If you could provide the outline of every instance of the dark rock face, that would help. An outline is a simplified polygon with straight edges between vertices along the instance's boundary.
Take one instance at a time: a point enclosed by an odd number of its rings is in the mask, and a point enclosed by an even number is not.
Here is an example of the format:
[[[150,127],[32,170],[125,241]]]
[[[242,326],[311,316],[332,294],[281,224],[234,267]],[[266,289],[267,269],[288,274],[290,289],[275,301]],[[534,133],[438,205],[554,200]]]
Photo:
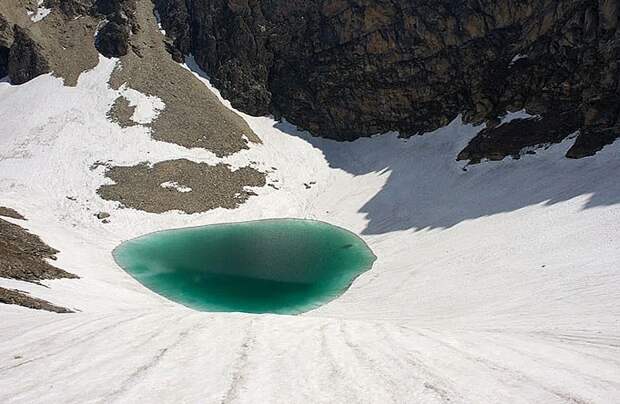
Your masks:
[[[523,149],[549,143],[559,143],[568,135],[575,132],[579,126],[580,118],[578,114],[568,112],[563,114],[525,119],[517,119],[493,128],[483,129],[458,155],[457,160],[468,160],[473,163],[477,163],[486,158],[490,160],[501,160],[507,156],[511,156],[516,159],[520,158],[520,154]]]
[[[124,56],[128,53],[130,45],[129,41],[132,32],[138,30],[139,28],[135,21],[135,0],[99,0],[96,4],[96,11],[106,17],[107,21],[105,25],[100,29],[97,35],[95,44],[100,53],[107,57],[119,57]]]
[[[34,41],[30,36],[27,30],[16,25],[13,32],[14,40],[9,52],[7,69],[10,80],[12,84],[22,84],[39,75],[50,72],[49,64],[43,53],[41,46]]]
[[[0,46],[0,78],[3,78],[7,76],[8,72],[8,64],[9,52],[9,48],[3,47]]]
[[[184,0],[155,0],[156,9],[160,11],[166,17],[163,19],[159,19],[168,36],[174,40],[169,44],[168,50],[172,55],[174,60],[181,63],[185,54],[191,53],[191,40],[190,35],[188,10]]]
[[[101,54],[107,57],[119,57],[124,56],[128,53],[129,45],[129,37],[130,33],[127,25],[117,23],[110,21],[103,26],[98,32],[95,43],[97,48]]]
[[[11,26],[1,14],[0,16],[0,78],[3,78],[8,75],[8,67],[10,48],[13,41],[13,30]]]
[[[467,123],[493,122],[507,110],[523,110],[548,117],[571,113],[578,122],[570,128],[581,132],[570,156],[577,157],[594,152],[620,135],[618,96],[620,92],[620,2],[612,0],[293,0],[285,2],[273,0],[157,0],[156,5],[167,33],[172,39],[175,51],[184,54],[192,53],[233,106],[255,115],[275,113],[316,134],[345,140],[395,129],[405,136],[439,128],[461,114]],[[536,140],[547,144],[567,135],[565,126],[563,133],[554,133]],[[472,147],[483,153],[484,140]],[[511,155],[514,142],[501,153]],[[486,138],[504,133],[488,130]]]

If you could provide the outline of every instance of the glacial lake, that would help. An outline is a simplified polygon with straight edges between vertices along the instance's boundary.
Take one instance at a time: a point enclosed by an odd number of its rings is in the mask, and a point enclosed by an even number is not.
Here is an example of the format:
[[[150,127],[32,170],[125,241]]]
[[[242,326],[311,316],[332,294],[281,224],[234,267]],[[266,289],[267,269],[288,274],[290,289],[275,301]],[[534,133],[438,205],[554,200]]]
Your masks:
[[[294,314],[305,312],[329,302],[344,293],[358,275],[370,269],[376,258],[364,241],[349,231],[323,222],[297,219],[272,219],[248,222],[211,225],[162,231],[145,235],[125,242],[115,249],[114,258],[121,267],[146,287],[171,300],[200,311]]]

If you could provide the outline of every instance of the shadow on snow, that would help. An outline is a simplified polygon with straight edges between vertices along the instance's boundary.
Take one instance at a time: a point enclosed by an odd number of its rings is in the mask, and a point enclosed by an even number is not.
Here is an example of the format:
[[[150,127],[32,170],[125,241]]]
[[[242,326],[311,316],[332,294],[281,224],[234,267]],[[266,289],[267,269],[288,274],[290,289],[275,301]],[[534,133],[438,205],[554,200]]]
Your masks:
[[[525,155],[519,160],[507,158],[500,162],[483,162],[477,165],[469,166],[455,160],[458,153],[481,128],[463,124],[458,118],[448,126],[431,133],[406,139],[398,139],[395,133],[360,139],[353,142],[339,142],[310,136],[296,130],[294,126],[286,122],[277,123],[276,127],[286,133],[301,137],[322,151],[330,166],[358,176],[374,173],[383,173],[389,176],[382,189],[361,207],[360,212],[365,213],[368,223],[362,234],[376,234],[409,229],[415,230],[451,227],[463,221],[516,210],[538,204],[551,205],[585,195],[583,209],[620,203],[620,143],[610,145],[593,157],[577,160],[565,159],[564,154],[574,141],[569,139],[546,150],[540,148],[535,155]]]
[[[463,124],[459,117],[446,127],[427,134],[400,140],[394,133],[359,139],[352,142],[340,142],[311,136],[285,121],[276,123],[275,127],[288,135],[300,137],[322,152],[330,167],[342,170],[357,177],[378,172],[388,176],[383,188],[358,210],[365,214],[368,222],[362,234],[370,235],[402,230],[416,230],[453,227],[463,221],[517,210],[534,205],[550,205],[584,196],[583,209],[620,204],[620,141],[608,146],[594,156],[576,160],[566,159],[564,155],[574,141],[570,138],[546,150],[541,148],[535,155],[525,155],[519,161],[508,157],[499,162],[485,162],[471,167],[455,160],[457,155],[482,128]],[[192,58],[187,58],[187,66],[203,78],[209,79]]]

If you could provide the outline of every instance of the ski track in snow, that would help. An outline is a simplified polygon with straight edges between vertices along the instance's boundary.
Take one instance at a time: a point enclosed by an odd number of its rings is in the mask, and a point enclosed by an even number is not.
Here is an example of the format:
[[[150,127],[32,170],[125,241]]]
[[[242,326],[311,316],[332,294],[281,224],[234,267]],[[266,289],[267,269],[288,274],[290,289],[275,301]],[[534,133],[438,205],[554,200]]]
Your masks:
[[[524,157],[466,167],[454,157],[479,130],[458,120],[432,134],[404,140],[393,134],[343,143],[309,137],[288,124],[241,114],[264,142],[220,160],[211,152],[154,141],[144,125],[122,129],[104,118],[113,101],[122,93],[137,107],[134,119],[147,124],[165,105],[125,87],[116,92],[105,84],[117,61],[103,58],[97,68],[82,75],[76,88],[64,87],[60,80],[45,74],[20,87],[0,82],[0,205],[15,208],[30,220],[19,222],[60,252],[54,264],[82,278],[44,282],[49,288],[1,278],[0,286],[21,289],[59,305],[79,310],[77,314],[61,315],[0,304],[0,402],[99,402],[304,403],[308,402],[609,403],[620,401],[620,207],[620,144],[608,146],[594,158],[567,160],[563,156],[573,139]],[[257,315],[195,312],[152,293],[116,266],[110,252],[121,242],[149,232],[170,228],[276,217],[296,217],[323,220],[361,234],[378,258],[372,270],[360,276],[342,297],[302,316]],[[267,176],[280,190],[265,186],[237,210],[218,209],[202,214],[153,214],[127,209],[97,197],[95,190],[106,181],[102,167],[90,168],[97,161],[123,166],[179,158],[208,163],[227,162],[236,168],[255,160],[257,169],[277,168]],[[104,224],[93,216],[97,211],[111,212],[111,223]],[[504,121],[527,116],[523,113],[508,114]],[[188,65],[209,86],[190,58]],[[303,184],[316,181],[309,190]]]

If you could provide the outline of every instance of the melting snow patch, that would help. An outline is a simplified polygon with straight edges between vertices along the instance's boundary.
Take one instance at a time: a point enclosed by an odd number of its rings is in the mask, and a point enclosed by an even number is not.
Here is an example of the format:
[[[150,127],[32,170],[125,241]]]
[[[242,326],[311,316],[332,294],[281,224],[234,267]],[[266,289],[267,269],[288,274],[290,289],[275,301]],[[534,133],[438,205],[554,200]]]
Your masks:
[[[38,7],[36,13],[35,13],[31,11],[27,11],[27,13],[30,17],[33,22],[38,22],[42,20],[50,14],[51,10],[51,9],[42,6],[43,4],[43,0],[39,0],[37,4]]]
[[[128,100],[131,107],[135,107],[135,110],[131,118],[134,122],[141,124],[151,124],[154,120],[165,107],[165,105],[161,99],[155,96],[148,96],[143,94],[136,90],[130,88],[124,85],[120,89],[120,93]]]
[[[174,181],[168,181],[163,183],[159,185],[163,188],[176,190],[177,192],[186,193],[191,192],[192,188],[181,185]]]
[[[525,109],[522,110],[514,112],[507,112],[501,119],[501,124],[509,123],[510,122],[517,119],[527,119],[534,118],[541,119],[541,115],[532,115],[528,113],[527,113]]]
[[[519,60],[528,58],[528,55],[516,54],[512,59],[509,65],[510,68],[512,66]]]

